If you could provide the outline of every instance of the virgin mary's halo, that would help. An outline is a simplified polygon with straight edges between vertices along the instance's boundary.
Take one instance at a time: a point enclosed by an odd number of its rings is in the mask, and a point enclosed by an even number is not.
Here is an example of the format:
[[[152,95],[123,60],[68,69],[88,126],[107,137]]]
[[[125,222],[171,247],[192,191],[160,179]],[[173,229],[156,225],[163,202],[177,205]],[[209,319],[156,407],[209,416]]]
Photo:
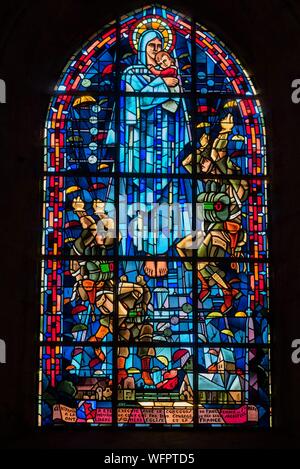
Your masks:
[[[138,46],[140,37],[144,32],[148,30],[152,30],[159,31],[163,37],[164,41],[164,50],[170,52],[173,50],[175,43],[175,36],[172,31],[171,28],[167,22],[161,18],[153,16],[147,16],[137,22],[133,27],[130,32],[129,39],[130,44],[135,53],[138,51]]]

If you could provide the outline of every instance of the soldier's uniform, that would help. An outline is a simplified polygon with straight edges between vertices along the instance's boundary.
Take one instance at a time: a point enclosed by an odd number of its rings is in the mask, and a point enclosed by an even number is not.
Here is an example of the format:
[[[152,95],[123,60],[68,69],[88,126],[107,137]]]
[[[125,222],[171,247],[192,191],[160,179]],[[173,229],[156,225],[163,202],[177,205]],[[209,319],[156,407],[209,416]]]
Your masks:
[[[97,342],[101,342],[108,333],[113,331],[114,291],[114,267],[113,262],[100,259],[106,255],[107,247],[114,242],[114,238],[102,233],[105,237],[104,245],[97,243],[97,229],[96,222],[82,210],[79,215],[83,229],[79,238],[75,240],[71,253],[80,256],[88,257],[90,259],[73,259],[71,265],[71,273],[75,278],[74,295],[90,302],[92,309],[96,306],[102,313],[98,330],[89,340]],[[119,339],[127,342],[132,339],[144,342],[152,342],[153,328],[146,318],[147,309],[151,296],[143,277],[138,276],[136,283],[128,282],[124,275],[118,285],[118,317]],[[153,384],[150,375],[150,358],[156,355],[153,347],[144,346],[138,349],[138,354],[142,362],[142,375],[146,384]],[[119,382],[126,378],[125,362],[129,354],[128,346],[124,344],[124,347],[118,347],[118,378]],[[106,359],[100,347],[96,348],[96,353],[101,360]]]
[[[211,155],[213,151],[217,154],[224,153],[227,146],[227,139],[216,139],[213,145],[209,144],[203,149],[197,151],[197,171],[202,172],[201,161],[206,160],[211,162],[208,172],[210,176],[206,183],[205,192],[199,195],[197,201],[201,203],[203,208],[205,238],[199,244],[197,251],[198,257],[207,258],[223,258],[228,254],[236,257],[240,256],[242,247],[246,241],[246,233],[242,226],[242,204],[248,197],[248,184],[246,180],[238,179],[222,179],[222,175],[240,174],[240,170],[226,155],[213,159]],[[216,261],[206,260],[197,263],[197,273],[202,286],[199,298],[203,302],[209,294],[209,287],[216,284],[222,289],[224,297],[224,303],[221,308],[222,313],[227,312],[232,306],[233,299],[240,297],[240,292],[232,287],[225,279],[226,274]],[[184,255],[192,256],[192,249],[185,248],[181,241],[178,246]],[[232,262],[230,266],[239,272],[239,263]],[[185,265],[188,270],[192,269],[191,263],[185,261]]]

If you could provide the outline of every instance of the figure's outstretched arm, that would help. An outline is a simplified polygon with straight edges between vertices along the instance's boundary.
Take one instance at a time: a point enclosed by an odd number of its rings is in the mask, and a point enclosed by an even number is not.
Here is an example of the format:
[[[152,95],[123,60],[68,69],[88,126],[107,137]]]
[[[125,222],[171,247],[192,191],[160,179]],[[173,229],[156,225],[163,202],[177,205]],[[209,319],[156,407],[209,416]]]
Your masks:
[[[221,129],[216,139],[214,140],[211,153],[211,157],[217,166],[221,173],[226,174],[228,173],[228,168],[226,162],[224,158],[227,154],[228,137],[231,132],[234,125],[233,117],[230,113],[222,119],[220,123],[221,125]]]
[[[97,242],[104,245],[106,247],[112,247],[116,238],[116,233],[115,220],[111,217],[108,216],[105,212],[105,203],[97,198],[93,203],[93,209],[95,214],[99,219],[97,226]],[[119,242],[122,238],[121,233],[119,233]]]
[[[87,214],[85,210],[85,204],[83,200],[82,200],[79,195],[78,197],[73,199],[72,205],[74,212],[78,215],[82,228],[85,229],[89,230],[92,236],[96,236],[97,230],[96,222],[95,222],[94,218]]]

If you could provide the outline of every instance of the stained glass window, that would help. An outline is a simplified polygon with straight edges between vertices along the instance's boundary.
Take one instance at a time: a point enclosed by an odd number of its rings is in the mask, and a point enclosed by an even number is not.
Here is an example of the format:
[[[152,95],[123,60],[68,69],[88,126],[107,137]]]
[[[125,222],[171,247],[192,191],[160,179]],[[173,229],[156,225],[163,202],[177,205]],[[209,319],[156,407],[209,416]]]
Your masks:
[[[44,133],[43,232],[41,278],[40,364],[39,383],[39,425],[63,424],[101,426],[137,427],[270,426],[270,342],[268,296],[267,196],[266,140],[264,119],[259,99],[251,80],[239,61],[214,34],[193,20],[166,7],[148,6],[116,19],[95,35],[69,60],[51,97]]]

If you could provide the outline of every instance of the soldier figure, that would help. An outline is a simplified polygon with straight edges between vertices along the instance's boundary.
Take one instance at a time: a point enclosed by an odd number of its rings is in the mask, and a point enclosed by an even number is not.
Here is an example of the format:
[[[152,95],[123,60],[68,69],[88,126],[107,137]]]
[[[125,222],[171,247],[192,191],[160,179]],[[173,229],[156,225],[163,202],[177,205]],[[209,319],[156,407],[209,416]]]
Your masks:
[[[199,195],[197,201],[203,204],[204,214],[204,229],[205,235],[204,239],[197,247],[197,256],[204,258],[224,258],[226,254],[235,257],[241,256],[242,247],[246,241],[246,233],[242,227],[242,204],[248,197],[248,184],[246,180],[240,179],[222,179],[222,175],[233,175],[240,174],[240,168],[231,161],[227,153],[228,136],[234,126],[232,114],[228,114],[221,122],[221,130],[217,138],[211,143],[209,135],[203,134],[200,139],[200,147],[197,151],[197,172],[210,175],[210,179],[206,180],[205,192]],[[234,300],[241,296],[240,290],[232,287],[232,282],[225,280],[226,275],[218,263],[212,260],[204,260],[197,263],[197,274],[201,284],[200,301],[203,302],[209,295],[211,286],[218,285],[223,293],[224,302],[221,307],[221,313],[225,314],[232,308]],[[176,247],[179,254],[183,257],[192,255],[192,234],[188,236],[179,242]],[[183,162],[184,167],[190,172],[192,171],[192,155],[189,155]],[[231,262],[231,268],[239,272],[240,267],[237,262]],[[188,261],[185,265],[187,269],[191,270],[192,266]]]
[[[72,258],[70,269],[75,281],[73,299],[80,299],[89,302],[92,312],[92,320],[95,321],[94,311],[96,306],[101,314],[100,325],[95,334],[88,341],[101,343],[108,333],[113,331],[114,293],[114,267],[113,262],[102,259],[106,254],[108,248],[113,246],[115,236],[114,231],[115,227],[113,219],[108,217],[105,211],[105,204],[100,200],[94,200],[93,205],[94,214],[102,221],[102,230],[97,229],[97,224],[94,218],[85,212],[85,202],[78,196],[72,203],[74,212],[78,215],[82,228],[81,236],[75,240],[71,254],[85,257],[81,259]],[[151,298],[150,292],[143,277],[138,275],[135,282],[128,282],[127,276],[123,275],[118,285],[118,323],[120,340],[128,341],[132,338],[142,341],[152,341],[153,328],[146,318],[147,308]],[[142,362],[142,374],[145,384],[153,384],[150,374],[150,359],[154,354],[154,349],[149,347],[139,349],[139,355]],[[118,383],[128,377],[125,368],[125,363],[129,353],[128,346],[118,348]],[[100,346],[96,346],[95,353],[101,362],[105,361],[105,356]],[[84,258],[89,255],[89,260]],[[72,369],[73,365],[67,368]]]

